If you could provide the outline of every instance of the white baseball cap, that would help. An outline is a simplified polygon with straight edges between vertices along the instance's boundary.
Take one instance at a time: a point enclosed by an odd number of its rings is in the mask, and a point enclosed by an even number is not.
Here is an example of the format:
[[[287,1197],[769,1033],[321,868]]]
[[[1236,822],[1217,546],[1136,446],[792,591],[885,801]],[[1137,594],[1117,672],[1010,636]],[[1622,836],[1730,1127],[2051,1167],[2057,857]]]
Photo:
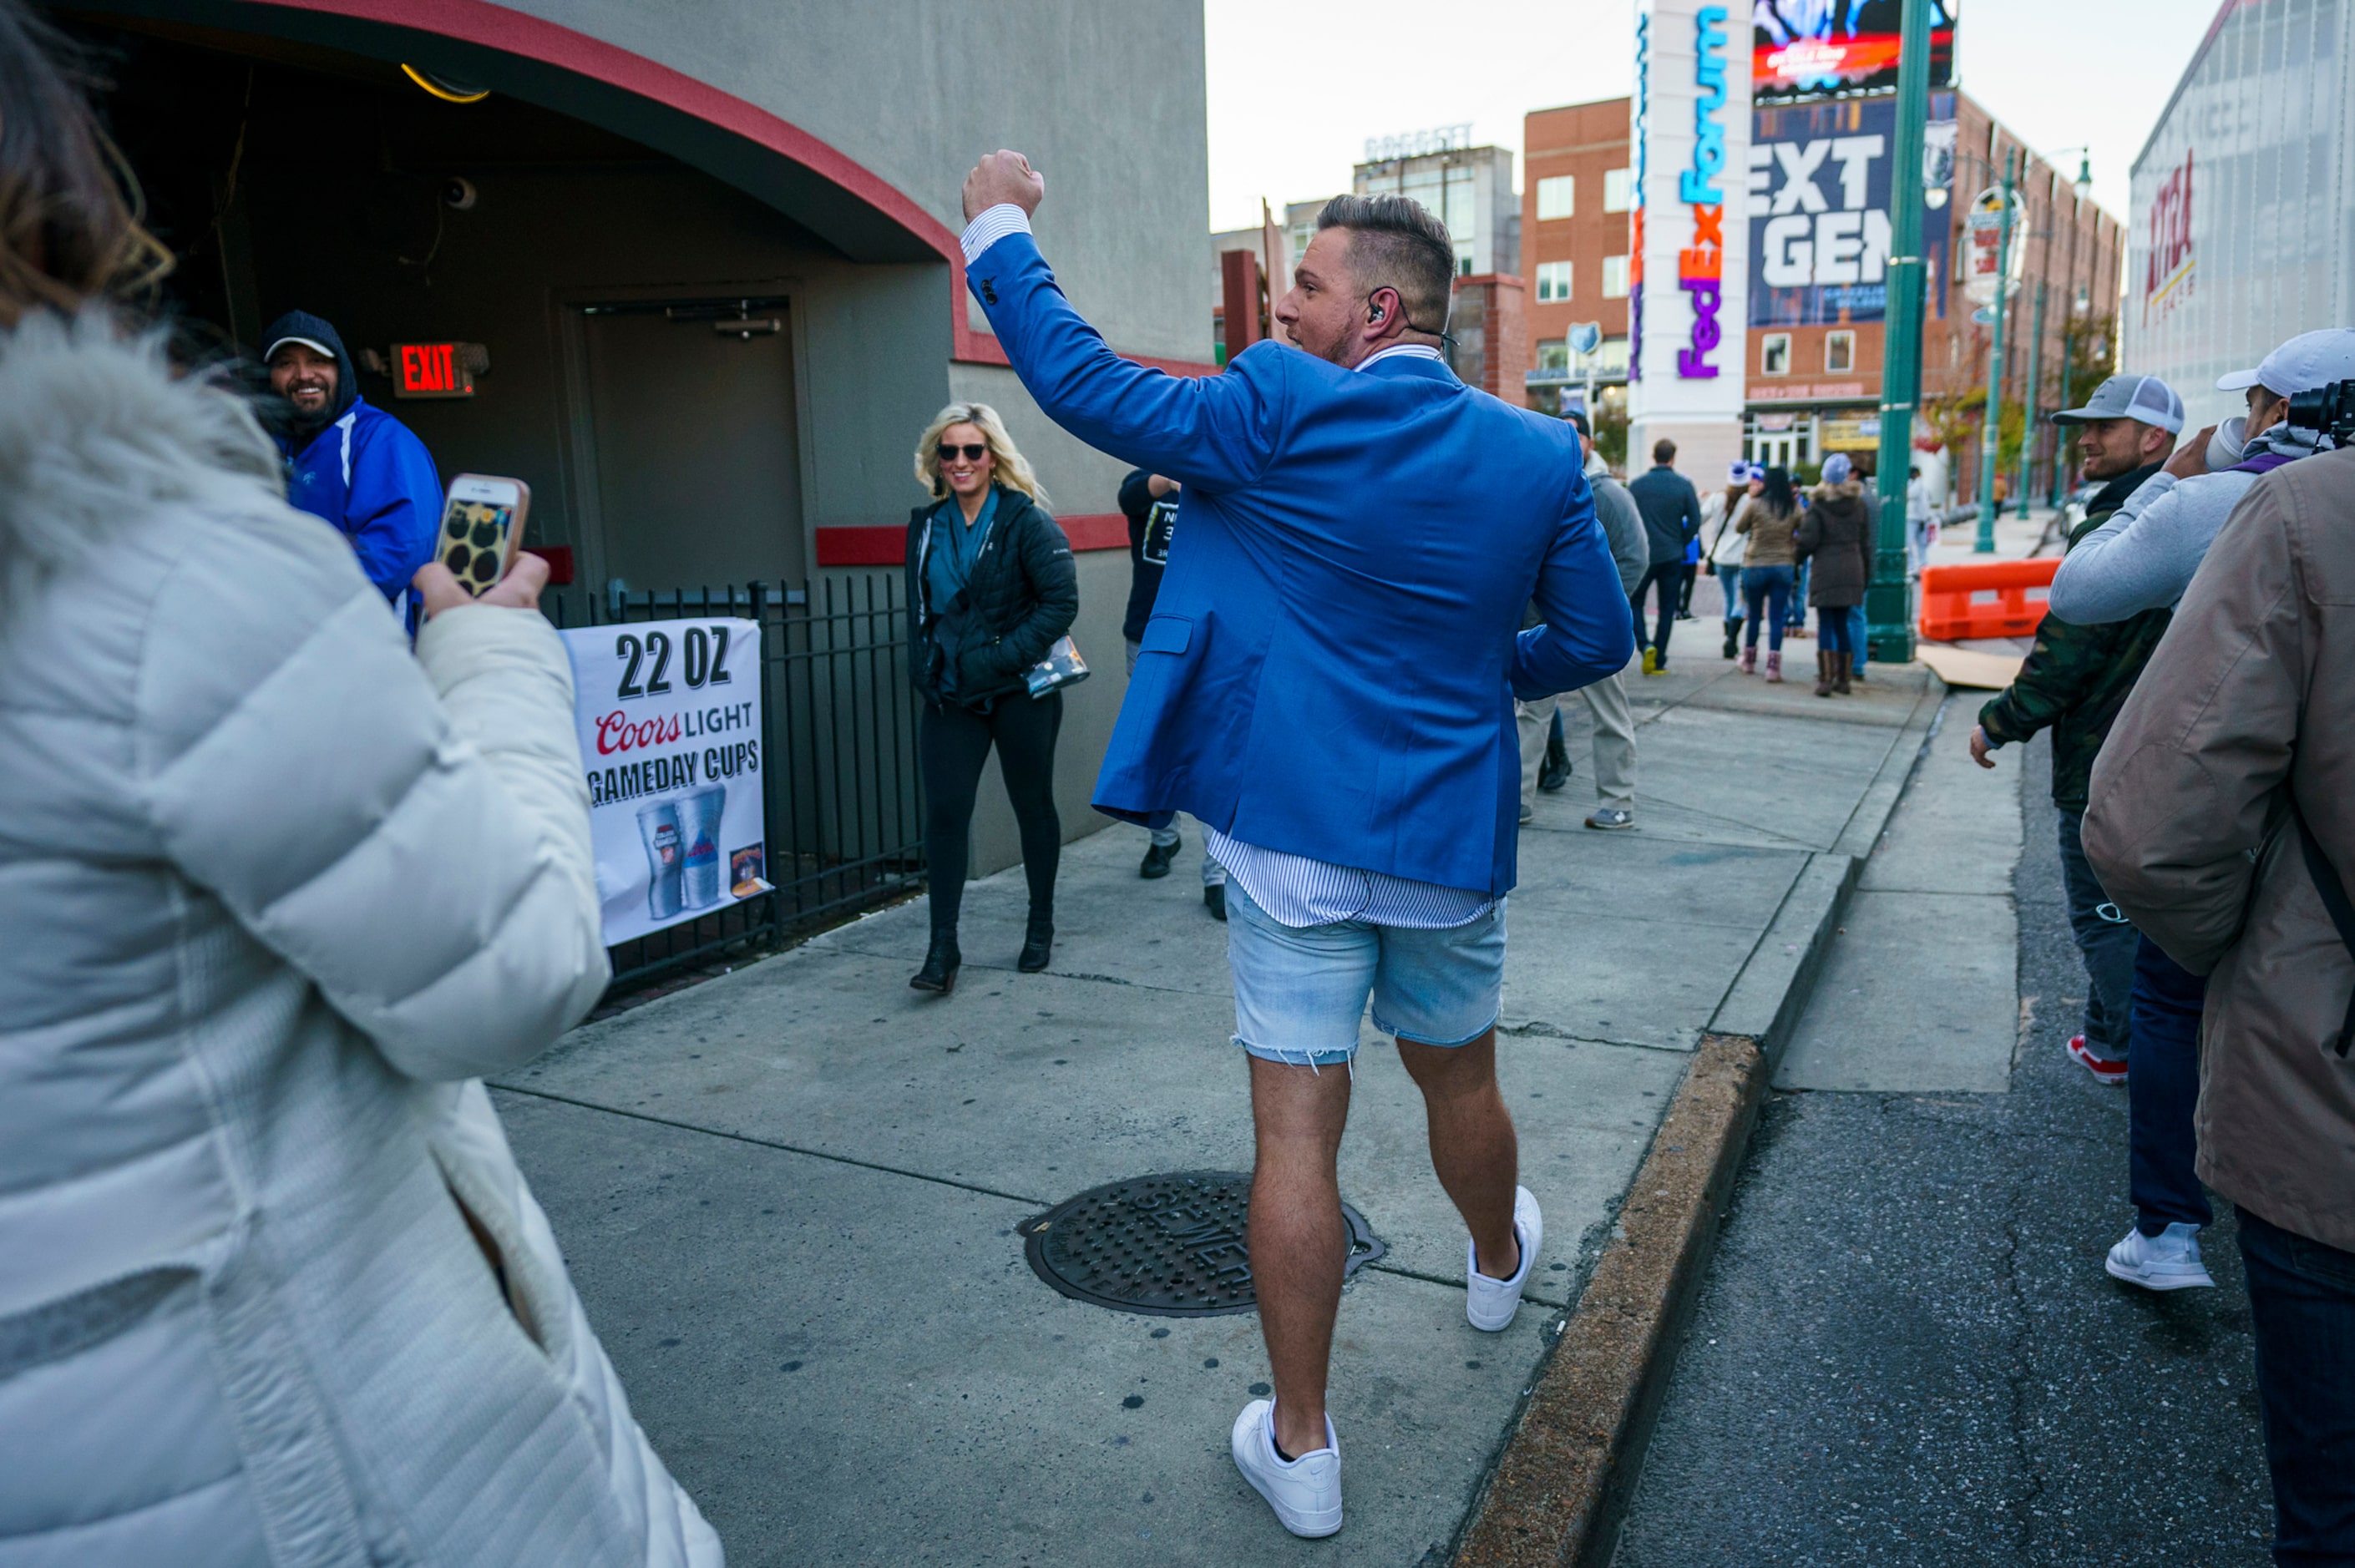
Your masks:
[[[2355,377],[2355,329],[2335,328],[2308,332],[2291,338],[2273,350],[2255,369],[2229,374],[2216,381],[2218,390],[2233,391],[2261,385],[2276,395],[2286,397]]]
[[[2115,418],[2130,418],[2173,434],[2180,433],[2186,419],[2182,399],[2159,377],[2120,375],[2106,378],[2081,408],[2057,411],[2051,418],[2053,423],[2062,425],[2089,423]]]
[[[332,360],[340,359],[334,349],[315,338],[296,334],[288,334],[280,337],[271,344],[261,355],[262,363],[267,364],[277,349],[289,344],[295,344],[309,347],[320,355]]]

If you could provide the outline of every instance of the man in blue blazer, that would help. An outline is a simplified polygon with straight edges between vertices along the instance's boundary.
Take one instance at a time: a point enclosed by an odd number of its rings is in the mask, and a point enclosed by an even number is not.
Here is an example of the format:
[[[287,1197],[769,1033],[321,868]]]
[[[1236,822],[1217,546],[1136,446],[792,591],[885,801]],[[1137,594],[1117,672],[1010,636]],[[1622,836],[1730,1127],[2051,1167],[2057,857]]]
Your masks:
[[[1100,810],[1152,826],[1191,811],[1231,877],[1227,903],[1239,1044],[1249,1054],[1257,1139],[1249,1253],[1276,1394],[1246,1406],[1231,1435],[1235,1463],[1294,1534],[1327,1535],[1340,1529],[1339,1453],[1324,1397],[1345,1255],[1335,1164],[1366,1002],[1425,1097],[1436,1173],[1468,1224],[1466,1316],[1485,1330],[1508,1327],[1542,1243],[1539,1205],[1517,1181],[1516,1139],[1493,1067],[1508,892],[1514,883],[1519,767],[1513,705],[1586,685],[1623,668],[1635,650],[1630,610],[1595,515],[1574,430],[1465,387],[1439,357],[1455,263],[1446,229],[1418,204],[1395,196],[1336,198],[1274,314],[1292,343],[1253,344],[1216,377],[1179,378],[1120,359],[1066,301],[1029,233],[1045,183],[1018,154],[1001,151],[978,164],[964,186],[968,279],[1015,370],[1048,416],[1093,447],[1184,483],[1187,503],[1094,796]],[[1544,624],[1518,631],[1532,599]]]

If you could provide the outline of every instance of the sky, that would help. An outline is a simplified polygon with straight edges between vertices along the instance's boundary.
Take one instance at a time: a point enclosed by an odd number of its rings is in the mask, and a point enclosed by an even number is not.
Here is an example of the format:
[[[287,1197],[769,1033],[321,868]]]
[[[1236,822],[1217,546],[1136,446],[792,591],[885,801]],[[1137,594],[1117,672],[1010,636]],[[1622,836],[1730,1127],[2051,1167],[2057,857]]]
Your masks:
[[[1632,90],[1633,0],[1357,0],[1344,7],[1327,0],[1205,0],[1210,222],[1213,231],[1257,225],[1263,196],[1276,206],[1345,192],[1367,138],[1470,122],[1474,142],[1520,150],[1523,114],[1532,110],[1623,95]],[[2076,156],[2054,157],[2065,146],[2090,145],[2094,198],[2123,222],[2128,219],[2130,167],[2216,12],[2220,0],[1961,0],[1957,46],[1957,81],[2007,127],[2073,175]],[[1415,62],[1395,72],[1382,67],[1388,59]]]

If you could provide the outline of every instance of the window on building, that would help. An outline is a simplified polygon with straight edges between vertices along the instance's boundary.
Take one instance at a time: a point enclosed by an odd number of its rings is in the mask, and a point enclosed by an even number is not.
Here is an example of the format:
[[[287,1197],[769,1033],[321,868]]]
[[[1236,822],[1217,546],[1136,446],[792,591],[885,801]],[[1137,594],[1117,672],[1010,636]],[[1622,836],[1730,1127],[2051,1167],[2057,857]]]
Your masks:
[[[1601,268],[1601,296],[1607,299],[1626,298],[1629,293],[1629,258],[1623,255],[1603,258]]]
[[[1538,181],[1537,198],[1537,217],[1540,220],[1568,218],[1574,216],[1575,177],[1571,175],[1543,177]]]
[[[1761,374],[1767,376],[1784,376],[1790,372],[1791,336],[1787,332],[1762,334]]]
[[[1473,274],[1475,259],[1473,248],[1469,240],[1456,243],[1457,275],[1468,277]]]
[[[1537,298],[1540,302],[1568,302],[1572,296],[1572,262],[1563,260],[1540,262],[1537,269]]]
[[[1597,374],[1605,376],[1624,377],[1627,374],[1629,359],[1629,338],[1623,336],[1605,336],[1602,340],[1593,359],[1593,367]]]
[[[1632,207],[1633,169],[1622,168],[1605,172],[1603,206],[1604,213],[1627,212]]]
[[[1825,368],[1827,372],[1847,372],[1853,369],[1855,334],[1850,331],[1834,331],[1827,334],[1825,344]]]
[[[1541,373],[1564,373],[1570,368],[1571,355],[1566,339],[1540,340],[1535,345],[1536,367]]]

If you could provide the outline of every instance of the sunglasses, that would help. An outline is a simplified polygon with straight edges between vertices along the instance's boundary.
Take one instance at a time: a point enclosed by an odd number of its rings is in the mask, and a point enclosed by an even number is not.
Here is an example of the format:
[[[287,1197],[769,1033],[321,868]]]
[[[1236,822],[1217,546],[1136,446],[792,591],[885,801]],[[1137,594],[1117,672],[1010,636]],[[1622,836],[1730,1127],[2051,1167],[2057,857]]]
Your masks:
[[[943,443],[937,448],[937,458],[943,462],[954,461],[960,451],[968,461],[978,462],[988,454],[989,449],[986,444],[967,444],[961,446]]]

